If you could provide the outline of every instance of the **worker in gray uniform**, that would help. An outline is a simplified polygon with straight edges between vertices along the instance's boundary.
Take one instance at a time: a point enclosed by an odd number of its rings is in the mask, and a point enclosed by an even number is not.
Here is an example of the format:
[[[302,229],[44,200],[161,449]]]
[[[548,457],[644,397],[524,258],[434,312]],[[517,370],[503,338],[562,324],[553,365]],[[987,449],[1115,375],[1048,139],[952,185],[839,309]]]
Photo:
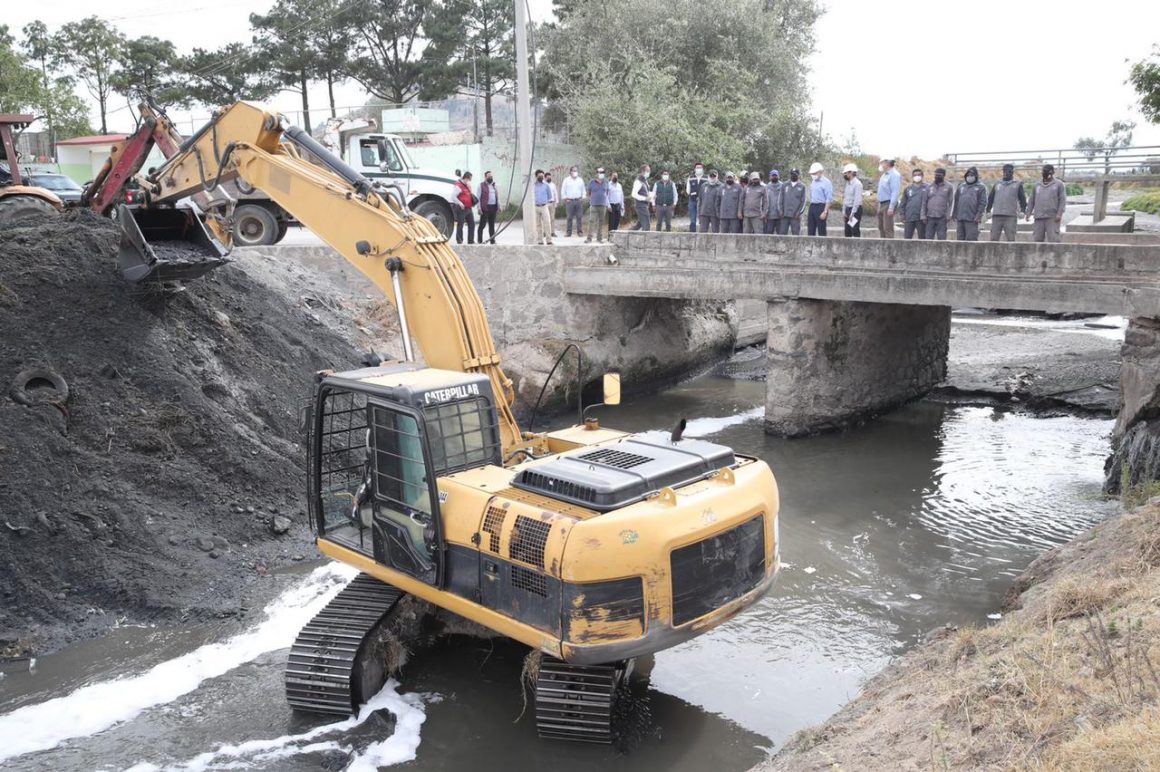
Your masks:
[[[953,214],[953,206],[954,190],[953,186],[945,181],[946,170],[938,167],[935,171],[935,182],[927,188],[923,215],[922,219],[926,222],[925,239],[947,240],[947,223]]]
[[[979,182],[977,167],[970,167],[964,176],[964,180],[956,189],[954,204],[954,215],[956,223],[956,237],[958,241],[978,241],[980,223],[985,214],[987,203],[987,193],[986,186]]]
[[[709,170],[708,180],[700,184],[698,199],[698,219],[699,233],[720,233],[720,211],[721,195],[723,186],[718,178],[718,172],[714,170]]]
[[[1017,220],[1018,216],[1026,214],[1027,208],[1026,197],[1022,181],[1014,179],[1014,164],[1005,164],[1002,168],[1002,179],[994,184],[988,196],[987,212],[992,214],[991,231],[990,238],[992,242],[999,241],[1004,234],[1008,242],[1016,241]]]
[[[790,181],[783,184],[781,192],[782,199],[781,204],[782,215],[778,225],[778,235],[800,235],[801,219],[806,206],[806,191],[804,183],[800,179],[800,171],[795,168],[790,170]]]
[[[1054,166],[1046,163],[1042,170],[1042,181],[1037,183],[1028,202],[1027,220],[1034,218],[1033,241],[1038,242],[1057,243],[1061,240],[1060,227],[1066,206],[1066,187],[1062,182],[1054,178]]]
[[[778,232],[779,222],[782,216],[782,184],[779,178],[779,173],[776,169],[770,171],[768,184],[766,186],[766,208],[764,224],[764,234],[774,234]]]
[[[908,240],[916,237],[920,239],[925,238],[925,224],[924,219],[927,191],[929,186],[924,182],[923,170],[915,168],[912,173],[912,182],[902,193],[898,206],[898,213],[901,217],[904,225],[904,238]]]
[[[741,210],[744,234],[760,234],[764,231],[762,223],[766,212],[766,192],[758,172],[752,172],[749,177],[749,181],[742,194]]]
[[[724,186],[721,195],[719,213],[722,233],[739,233],[741,229],[740,208],[742,191],[741,186],[737,184],[733,172],[727,172]]]

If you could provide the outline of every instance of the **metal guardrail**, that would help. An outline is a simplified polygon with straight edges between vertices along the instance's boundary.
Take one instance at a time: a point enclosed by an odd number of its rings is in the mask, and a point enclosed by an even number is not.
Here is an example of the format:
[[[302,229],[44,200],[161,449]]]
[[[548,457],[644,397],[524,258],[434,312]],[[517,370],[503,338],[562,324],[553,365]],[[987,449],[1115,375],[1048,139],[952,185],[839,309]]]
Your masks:
[[[1059,149],[947,153],[947,161],[956,166],[976,166],[982,168],[996,168],[1008,163],[1014,164],[1018,167],[1052,163],[1055,167],[1057,177],[1071,179],[1128,176],[1153,177],[1160,176],[1160,145],[1147,146],[1131,146],[1112,150],[1067,148]]]

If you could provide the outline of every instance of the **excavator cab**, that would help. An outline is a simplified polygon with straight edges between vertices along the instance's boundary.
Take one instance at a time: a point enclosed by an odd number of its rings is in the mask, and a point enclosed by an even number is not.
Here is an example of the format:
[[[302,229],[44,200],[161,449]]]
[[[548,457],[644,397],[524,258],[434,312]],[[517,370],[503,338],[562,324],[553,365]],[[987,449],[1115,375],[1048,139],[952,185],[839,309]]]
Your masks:
[[[163,208],[129,207],[121,203],[117,208],[117,219],[122,235],[118,258],[120,268],[125,278],[134,283],[152,282],[171,283],[192,280],[230,261],[226,247],[212,236],[192,205]]]
[[[439,490],[435,482],[443,476],[490,464],[501,465],[501,446],[491,381],[485,376],[423,368],[411,363],[396,363],[329,376],[319,383],[308,425],[309,500],[313,530],[320,538],[357,551],[379,563],[440,588],[445,579]]]

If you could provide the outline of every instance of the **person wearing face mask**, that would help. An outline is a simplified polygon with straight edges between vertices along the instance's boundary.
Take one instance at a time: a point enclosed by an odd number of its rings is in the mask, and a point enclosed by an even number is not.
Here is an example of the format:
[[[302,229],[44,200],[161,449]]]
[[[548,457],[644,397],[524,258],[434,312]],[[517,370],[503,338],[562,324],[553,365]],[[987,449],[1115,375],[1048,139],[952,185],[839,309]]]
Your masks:
[[[877,216],[878,229],[880,238],[893,238],[895,214],[901,192],[901,176],[895,169],[895,160],[885,158],[879,168],[881,174],[877,188],[877,199],[878,203]]]
[[[980,223],[986,211],[987,191],[985,185],[979,182],[977,167],[970,167],[964,177],[964,182],[959,185],[956,191],[954,203],[954,214],[956,222],[956,239],[960,241],[978,241]]]
[[[766,211],[767,205],[766,188],[762,185],[759,172],[752,172],[749,177],[748,186],[743,189],[741,204],[741,210],[743,227],[742,232],[746,234],[759,234],[763,232],[762,222]]]
[[[625,201],[624,192],[622,187],[618,180],[618,174],[614,172],[610,175],[609,182],[609,191],[608,198],[609,202],[607,228],[610,233],[619,229],[621,219],[625,212]]]
[[[632,193],[637,219],[635,230],[647,231],[651,230],[650,215],[650,207],[653,201],[653,195],[648,180],[651,169],[647,164],[640,168],[638,175],[633,184]]]
[[[925,239],[946,240],[948,222],[953,214],[953,198],[954,190],[953,186],[945,181],[946,170],[938,167],[935,171],[935,182],[927,188],[924,210],[922,219],[926,222]]]
[[[915,168],[912,173],[912,182],[902,193],[898,206],[904,225],[904,238],[908,240],[915,238],[924,239],[926,226],[924,220],[928,187],[924,182],[923,170]]]
[[[653,195],[657,219],[656,226],[656,231],[664,230],[672,232],[672,217],[678,197],[677,189],[675,183],[671,181],[669,172],[662,169],[661,180],[654,186]]]
[[[578,167],[572,166],[569,171],[569,176],[565,178],[561,186],[561,196],[564,200],[566,219],[566,237],[571,237],[573,230],[574,221],[577,236],[583,236],[582,224],[583,218],[583,204],[585,196],[585,184],[578,171]]]
[[[741,186],[736,183],[734,172],[727,172],[721,195],[719,210],[721,233],[739,233],[741,229]]]
[[[602,243],[607,235],[610,183],[607,181],[604,168],[598,166],[595,177],[588,183],[587,192],[589,200],[589,229],[586,243],[590,243],[595,235],[598,243]]]
[[[809,172],[812,179],[809,188],[808,236],[826,236],[828,212],[833,202],[833,186],[829,179],[824,176],[824,166],[818,162],[814,162],[811,166]]]
[[[554,206],[552,202],[553,198],[552,185],[546,181],[546,173],[539,168],[535,172],[536,181],[533,190],[536,215],[535,227],[536,231],[536,240],[538,244],[552,245],[552,227]]]
[[[468,244],[475,244],[475,231],[474,210],[477,200],[471,189],[472,174],[468,171],[462,173],[461,177],[455,182],[456,197],[452,201],[455,220],[455,231],[457,244],[462,244],[464,227],[466,224]]]
[[[778,232],[779,221],[782,217],[782,184],[779,178],[779,173],[777,169],[769,171],[769,181],[766,187],[766,209],[764,219],[764,234],[774,234]]]
[[[708,179],[700,184],[697,205],[699,232],[704,233],[721,233],[720,214],[721,195],[723,186],[718,179],[718,174],[717,170],[710,170]]]
[[[990,241],[998,241],[1005,235],[1008,242],[1016,241],[1017,217],[1026,213],[1027,203],[1022,181],[1014,179],[1014,164],[1005,164],[1002,168],[1002,180],[995,183],[988,195],[987,212],[992,214]]]
[[[1032,192],[1028,205],[1027,220],[1034,218],[1033,242],[1060,243],[1060,227],[1067,202],[1065,184],[1054,178],[1054,166],[1046,163],[1042,170],[1042,181],[1037,183]]]
[[[698,213],[700,201],[700,190],[705,181],[703,164],[697,163],[694,168],[693,176],[686,179],[686,193],[688,200],[688,206],[690,222],[690,232],[694,233],[698,231]]]
[[[843,169],[843,176],[846,181],[843,197],[843,211],[844,237],[860,238],[860,229],[863,210],[863,186],[858,177],[858,166],[853,163],[847,163]]]
[[[484,231],[486,225],[489,231],[489,243],[495,245],[495,224],[498,211],[498,191],[491,171],[485,171],[484,180],[480,183],[477,195],[479,204],[480,216],[477,240],[480,244],[484,244]]]
[[[804,184],[800,179],[800,171],[795,168],[790,171],[789,182],[784,184],[781,191],[781,218],[778,224],[778,235],[800,235],[801,218],[806,206],[807,192]]]
[[[555,229],[555,219],[558,211],[559,199],[558,189],[553,181],[552,175],[550,171],[545,171],[545,181],[549,187],[551,195],[551,237],[556,239],[557,235]]]

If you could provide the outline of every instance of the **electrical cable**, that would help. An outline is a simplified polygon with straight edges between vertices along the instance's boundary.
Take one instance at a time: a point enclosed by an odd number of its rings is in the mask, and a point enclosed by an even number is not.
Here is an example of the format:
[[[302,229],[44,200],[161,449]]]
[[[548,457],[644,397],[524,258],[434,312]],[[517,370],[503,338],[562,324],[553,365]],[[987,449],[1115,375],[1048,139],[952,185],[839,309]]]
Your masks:
[[[583,423],[583,398],[582,394],[583,372],[583,352],[576,343],[568,343],[557,358],[553,366],[550,370],[543,384],[532,411],[531,418],[527,426],[528,432],[532,431],[544,395],[554,373],[570,350],[575,350],[577,358],[577,379],[578,383],[577,394],[579,423]]]

